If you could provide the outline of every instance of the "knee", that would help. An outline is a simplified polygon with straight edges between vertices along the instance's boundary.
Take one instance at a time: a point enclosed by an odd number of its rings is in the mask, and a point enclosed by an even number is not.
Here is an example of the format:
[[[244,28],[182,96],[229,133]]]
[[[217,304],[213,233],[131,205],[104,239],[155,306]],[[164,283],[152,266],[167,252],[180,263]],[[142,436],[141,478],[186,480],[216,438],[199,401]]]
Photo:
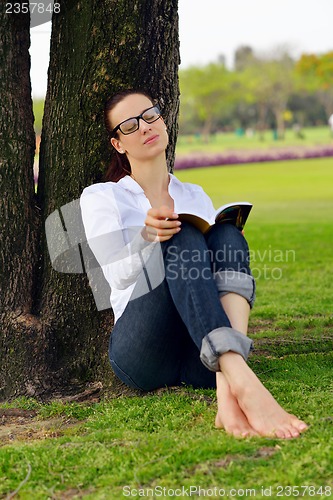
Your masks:
[[[199,249],[206,245],[205,239],[201,231],[191,224],[187,222],[182,222],[181,231],[173,236],[172,238],[167,241],[162,243],[162,248],[168,252],[172,249],[176,250],[178,252],[185,248],[188,252],[194,249]]]
[[[249,248],[246,240],[239,229],[230,224],[216,224],[208,236],[207,242],[208,246],[213,252],[216,261],[222,263],[227,267],[241,266],[242,267],[248,268],[249,264]]]
[[[247,246],[246,241],[241,231],[235,226],[226,222],[225,224],[215,224],[211,231],[209,232],[208,237],[209,240],[216,240],[226,242],[236,247],[240,247]]]
[[[190,238],[194,239],[203,237],[201,232],[197,227],[190,223],[186,221],[183,221],[181,225],[181,231],[175,235],[174,234],[174,238]]]

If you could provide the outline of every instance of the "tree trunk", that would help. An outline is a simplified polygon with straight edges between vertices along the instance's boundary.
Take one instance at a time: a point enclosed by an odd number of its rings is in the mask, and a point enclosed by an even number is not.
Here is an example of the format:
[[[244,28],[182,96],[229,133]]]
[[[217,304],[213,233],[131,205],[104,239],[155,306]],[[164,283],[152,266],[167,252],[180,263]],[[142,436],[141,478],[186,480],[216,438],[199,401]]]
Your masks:
[[[259,138],[262,142],[264,139],[264,133],[266,129],[266,124],[267,108],[267,104],[263,102],[259,101],[258,104],[258,121],[256,127],[256,129],[259,133]]]
[[[319,102],[323,105],[326,115],[327,121],[333,112],[333,89],[331,88],[330,88],[326,90],[320,90],[316,92],[317,97],[318,95]]]
[[[205,121],[201,132],[204,143],[208,144],[209,143],[212,131],[213,123],[213,118],[212,113],[208,112],[208,115]]]
[[[38,220],[35,202],[33,174],[33,161],[35,145],[30,79],[30,59],[28,50],[30,45],[30,20],[28,14],[6,14],[4,7],[0,12],[0,192],[0,218],[1,222],[0,241],[0,335],[0,394],[13,394],[19,386],[24,391],[29,393],[31,385],[43,370],[44,364],[45,340],[41,332],[39,319],[31,315],[35,284],[34,279],[37,260],[37,232]],[[36,359],[32,367],[31,359]]]
[[[275,117],[277,128],[277,137],[279,140],[283,140],[285,136],[285,125],[284,118],[283,114],[285,110],[285,106],[280,106],[282,107],[273,107],[272,110]]]
[[[31,285],[29,290],[25,287],[27,309],[36,327],[31,327],[35,336],[38,356],[44,360],[38,374],[43,373],[43,381],[26,373],[26,367],[18,376],[9,369],[2,377],[8,388],[1,394],[26,393],[26,385],[20,381],[28,378],[30,391],[37,395],[48,389],[63,389],[69,384],[101,380],[112,385],[113,377],[108,360],[108,343],[113,320],[112,311],[96,303],[96,295],[91,292],[84,270],[90,270],[93,274],[94,259],[88,255],[77,201],[84,187],[100,180],[108,164],[110,153],[103,121],[103,105],[108,96],[121,88],[134,87],[144,88],[160,101],[170,134],[169,165],[172,169],[177,129],[179,95],[177,74],[179,55],[177,0],[92,0],[85,2],[70,0],[61,2],[61,13],[53,16],[48,86],[43,123],[37,198],[41,220],[38,250],[32,253],[40,258],[34,273],[30,272]],[[67,236],[69,243],[68,251],[61,254],[52,245],[61,245]],[[20,257],[20,268],[28,266],[30,255]],[[7,368],[16,354],[5,353]],[[48,249],[51,240],[51,250],[59,259],[53,259],[52,267]],[[9,302],[6,308],[8,318],[15,308]],[[24,345],[27,341],[22,328],[18,333]],[[26,212],[27,226],[33,219],[33,213]],[[36,356],[30,353],[33,365],[40,363]],[[20,127],[26,132],[27,120],[21,120]],[[16,189],[19,181],[12,180],[10,190]],[[17,243],[12,229],[10,237],[13,245]],[[31,177],[29,182],[32,190],[32,166],[30,162]],[[18,160],[16,168],[23,168]],[[20,178],[23,186],[27,182]]]

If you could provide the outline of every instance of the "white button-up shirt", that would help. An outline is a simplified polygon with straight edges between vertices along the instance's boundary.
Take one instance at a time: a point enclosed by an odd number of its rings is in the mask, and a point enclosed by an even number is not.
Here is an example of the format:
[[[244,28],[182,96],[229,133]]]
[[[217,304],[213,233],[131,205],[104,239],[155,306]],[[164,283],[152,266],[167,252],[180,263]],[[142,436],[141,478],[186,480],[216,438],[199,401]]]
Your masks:
[[[80,199],[82,218],[88,243],[102,269],[103,273],[111,288],[111,295],[110,300],[116,322],[124,311],[130,299],[147,293],[151,288],[156,286],[162,281],[164,274],[160,272],[156,274],[156,263],[162,261],[159,243],[145,241],[141,233],[147,213],[151,206],[149,201],[140,185],[128,175],[116,182],[109,182],[94,184],[84,189]],[[215,217],[215,210],[211,200],[199,185],[188,183],[182,183],[174,175],[169,174],[170,181],[168,188],[169,193],[174,202],[174,213],[193,213],[209,220],[213,225]],[[143,268],[149,260],[154,263],[155,273],[154,283],[147,284],[147,289],[134,296],[133,291]],[[158,257],[149,259],[154,252]]]

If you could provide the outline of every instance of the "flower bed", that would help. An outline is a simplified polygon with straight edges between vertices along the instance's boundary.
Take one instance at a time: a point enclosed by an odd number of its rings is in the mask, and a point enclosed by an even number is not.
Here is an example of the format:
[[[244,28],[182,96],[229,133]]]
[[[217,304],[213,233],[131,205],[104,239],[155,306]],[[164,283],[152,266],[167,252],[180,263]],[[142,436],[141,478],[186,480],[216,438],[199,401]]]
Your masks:
[[[322,147],[279,150],[272,150],[247,152],[241,151],[238,153],[222,153],[214,155],[207,155],[201,154],[183,156],[178,158],[176,157],[174,169],[176,170],[192,168],[197,168],[209,166],[216,166],[263,162],[279,161],[297,159],[312,158],[333,157],[333,146],[320,146]]]

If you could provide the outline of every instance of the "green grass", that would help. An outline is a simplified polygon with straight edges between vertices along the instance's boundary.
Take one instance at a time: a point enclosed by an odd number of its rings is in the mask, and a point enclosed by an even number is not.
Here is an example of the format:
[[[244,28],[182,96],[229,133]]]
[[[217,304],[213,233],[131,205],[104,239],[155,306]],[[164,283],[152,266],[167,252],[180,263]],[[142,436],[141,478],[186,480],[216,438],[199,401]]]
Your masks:
[[[178,139],[176,152],[178,157],[194,153],[213,153],[226,152],[229,150],[237,151],[242,150],[259,150],[273,148],[308,147],[333,144],[333,139],[330,131],[328,127],[314,127],[310,128],[306,128],[302,131],[304,136],[303,138],[298,138],[293,130],[287,128],[284,140],[274,140],[272,131],[265,131],[261,139],[258,133],[250,137],[237,135],[233,132],[215,134],[211,136],[209,141],[205,142],[204,138],[196,136],[180,136]]]
[[[253,258],[252,268],[257,272],[257,301],[251,315],[250,331],[257,347],[249,362],[266,386],[286,409],[301,417],[310,424],[310,428],[301,438],[288,441],[264,438],[238,440],[213,427],[216,405],[214,391],[185,388],[139,397],[124,397],[93,404],[63,404],[56,402],[44,405],[33,400],[19,399],[8,405],[36,411],[42,431],[29,433],[29,423],[23,437],[3,438],[0,450],[0,499],[14,491],[27,478],[16,498],[29,499],[63,498],[118,499],[136,492],[122,487],[138,489],[136,497],[150,494],[150,498],[158,498],[163,488],[169,489],[197,487],[212,493],[214,488],[223,489],[235,498],[252,496],[263,498],[262,487],[271,498],[297,497],[302,498],[333,498],[333,470],[331,444],[333,437],[333,406],[332,389],[333,371],[332,332],[333,325],[331,276],[333,211],[332,201],[333,170],[332,160],[320,159],[180,171],[175,173],[182,180],[201,184],[214,201],[216,207],[229,201],[248,199],[255,204],[245,230]],[[296,487],[288,491],[287,485]]]
[[[83,493],[85,499],[123,498],[123,489],[126,485],[130,488],[187,488],[194,485],[203,489],[217,488],[255,489],[258,497],[262,487],[276,489],[280,485],[298,485],[333,486],[330,479],[332,472],[330,440],[332,436],[332,402],[326,400],[331,389],[333,354],[289,355],[281,360],[266,359],[255,367],[258,374],[287,409],[303,416],[311,426],[302,438],[291,441],[261,438],[237,440],[215,429],[212,424],[215,413],[214,391],[185,390],[181,393],[167,393],[139,398],[122,398],[89,406],[62,405],[43,407],[42,417],[62,414],[65,418],[81,418],[76,427],[56,438],[23,443],[17,442],[1,448],[2,468],[1,494],[13,491],[26,476],[28,468],[32,470],[29,480],[22,489],[20,498],[67,498],[64,492]]]
[[[319,217],[324,221],[331,222],[333,215],[332,209],[333,203],[333,189],[331,183],[333,179],[333,158],[316,159],[285,161],[219,167],[209,167],[187,170],[178,170],[174,173],[180,180],[201,184],[211,197],[216,207],[224,203],[241,199],[250,199],[255,206],[248,223],[258,223],[272,221],[272,225],[281,222],[309,222],[309,217],[312,223]]]
[[[44,100],[36,99],[33,102],[34,121],[34,125],[36,134],[40,134],[42,129],[42,123],[44,108]]]
[[[217,167],[177,171],[176,175],[180,180],[201,184],[211,197],[216,207],[228,202],[246,200],[251,201],[254,205],[245,229],[245,233],[251,250],[253,272],[257,280],[257,303],[253,311],[252,318],[266,318],[275,319],[280,316],[332,315],[333,291],[331,284],[332,227],[333,223],[333,159],[314,159],[224,167]]]

